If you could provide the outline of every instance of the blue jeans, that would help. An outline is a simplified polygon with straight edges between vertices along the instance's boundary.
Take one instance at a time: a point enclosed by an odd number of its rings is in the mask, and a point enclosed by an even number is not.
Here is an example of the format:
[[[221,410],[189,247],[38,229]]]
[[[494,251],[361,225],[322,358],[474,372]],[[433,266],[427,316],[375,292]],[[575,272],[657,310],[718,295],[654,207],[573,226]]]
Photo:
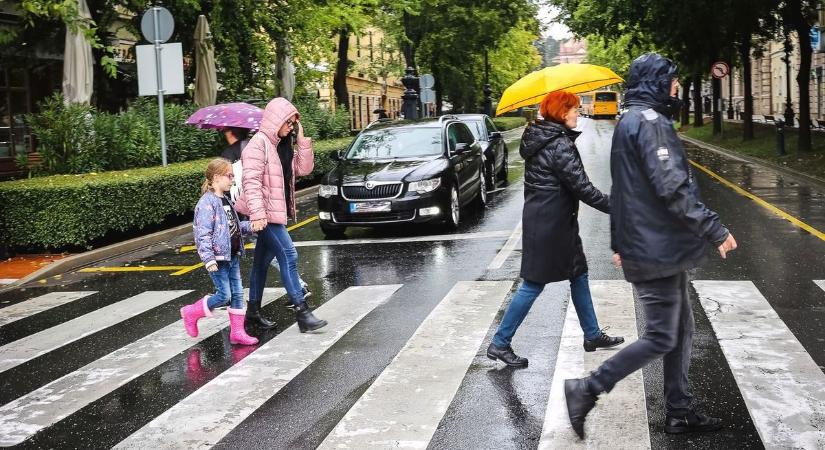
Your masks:
[[[243,309],[244,303],[243,289],[240,272],[240,260],[237,256],[230,261],[217,261],[218,270],[214,272],[208,272],[216,289],[216,293],[208,297],[207,301],[207,305],[210,310],[229,304],[232,309]]]
[[[533,303],[543,290],[546,285],[523,280],[506,311],[492,341],[498,347],[503,348],[509,346],[516,331],[528,313]],[[572,301],[584,334],[585,339],[593,339],[601,335],[593,305],[589,287],[587,272],[577,277],[570,279]]]
[[[269,223],[264,229],[258,232],[250,278],[249,304],[260,306],[268,270],[273,259],[277,260],[281,269],[281,276],[283,284],[294,306],[298,306],[304,303],[304,299],[297,268],[298,253],[284,225]]]

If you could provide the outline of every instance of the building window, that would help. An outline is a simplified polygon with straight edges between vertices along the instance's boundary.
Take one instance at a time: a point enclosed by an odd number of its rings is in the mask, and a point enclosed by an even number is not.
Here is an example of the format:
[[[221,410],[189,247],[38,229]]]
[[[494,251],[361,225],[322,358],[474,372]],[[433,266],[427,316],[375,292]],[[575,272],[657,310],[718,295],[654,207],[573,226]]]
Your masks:
[[[361,40],[360,42],[361,37],[360,34],[356,36],[356,56],[359,57],[361,56]]]
[[[373,33],[371,30],[368,35],[369,39],[369,53],[370,61],[373,62],[374,60],[374,56],[373,37]]]

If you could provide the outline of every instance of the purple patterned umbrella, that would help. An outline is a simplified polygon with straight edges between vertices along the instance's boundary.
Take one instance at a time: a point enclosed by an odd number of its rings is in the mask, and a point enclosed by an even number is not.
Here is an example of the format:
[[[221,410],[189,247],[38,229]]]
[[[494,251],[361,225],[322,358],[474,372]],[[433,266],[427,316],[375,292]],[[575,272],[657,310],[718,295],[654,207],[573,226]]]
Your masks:
[[[248,103],[238,102],[236,103],[221,104],[204,107],[198,110],[187,119],[186,124],[194,125],[200,128],[212,128],[219,129],[227,127],[232,127],[245,128],[253,130],[259,129],[264,110]]]

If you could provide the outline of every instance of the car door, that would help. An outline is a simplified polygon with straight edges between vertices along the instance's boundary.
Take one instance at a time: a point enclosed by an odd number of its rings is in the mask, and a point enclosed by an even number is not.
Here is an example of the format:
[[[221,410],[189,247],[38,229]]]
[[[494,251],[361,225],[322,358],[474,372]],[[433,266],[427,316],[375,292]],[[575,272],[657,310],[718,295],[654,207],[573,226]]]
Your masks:
[[[459,184],[459,194],[462,204],[468,202],[474,198],[480,181],[481,161],[481,147],[465,124],[458,122],[448,125],[448,140],[451,147],[451,160],[454,161],[454,166]],[[459,144],[463,144],[467,146],[467,150],[457,155],[455,149]]]
[[[502,167],[505,161],[505,156],[506,148],[503,137],[498,131],[494,124],[489,117],[485,117],[484,124],[485,122],[486,131],[489,141],[495,155],[494,171],[498,172]],[[496,136],[492,136],[494,132]]]

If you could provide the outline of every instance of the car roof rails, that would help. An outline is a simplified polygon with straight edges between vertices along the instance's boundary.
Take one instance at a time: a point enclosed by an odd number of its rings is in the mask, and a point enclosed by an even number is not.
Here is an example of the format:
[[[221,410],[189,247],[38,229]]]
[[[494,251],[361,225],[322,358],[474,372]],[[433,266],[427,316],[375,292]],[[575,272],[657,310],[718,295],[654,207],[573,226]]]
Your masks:
[[[371,127],[376,124],[386,123],[390,123],[394,121],[393,119],[387,118],[380,118],[368,124],[364,129],[367,129]]]

